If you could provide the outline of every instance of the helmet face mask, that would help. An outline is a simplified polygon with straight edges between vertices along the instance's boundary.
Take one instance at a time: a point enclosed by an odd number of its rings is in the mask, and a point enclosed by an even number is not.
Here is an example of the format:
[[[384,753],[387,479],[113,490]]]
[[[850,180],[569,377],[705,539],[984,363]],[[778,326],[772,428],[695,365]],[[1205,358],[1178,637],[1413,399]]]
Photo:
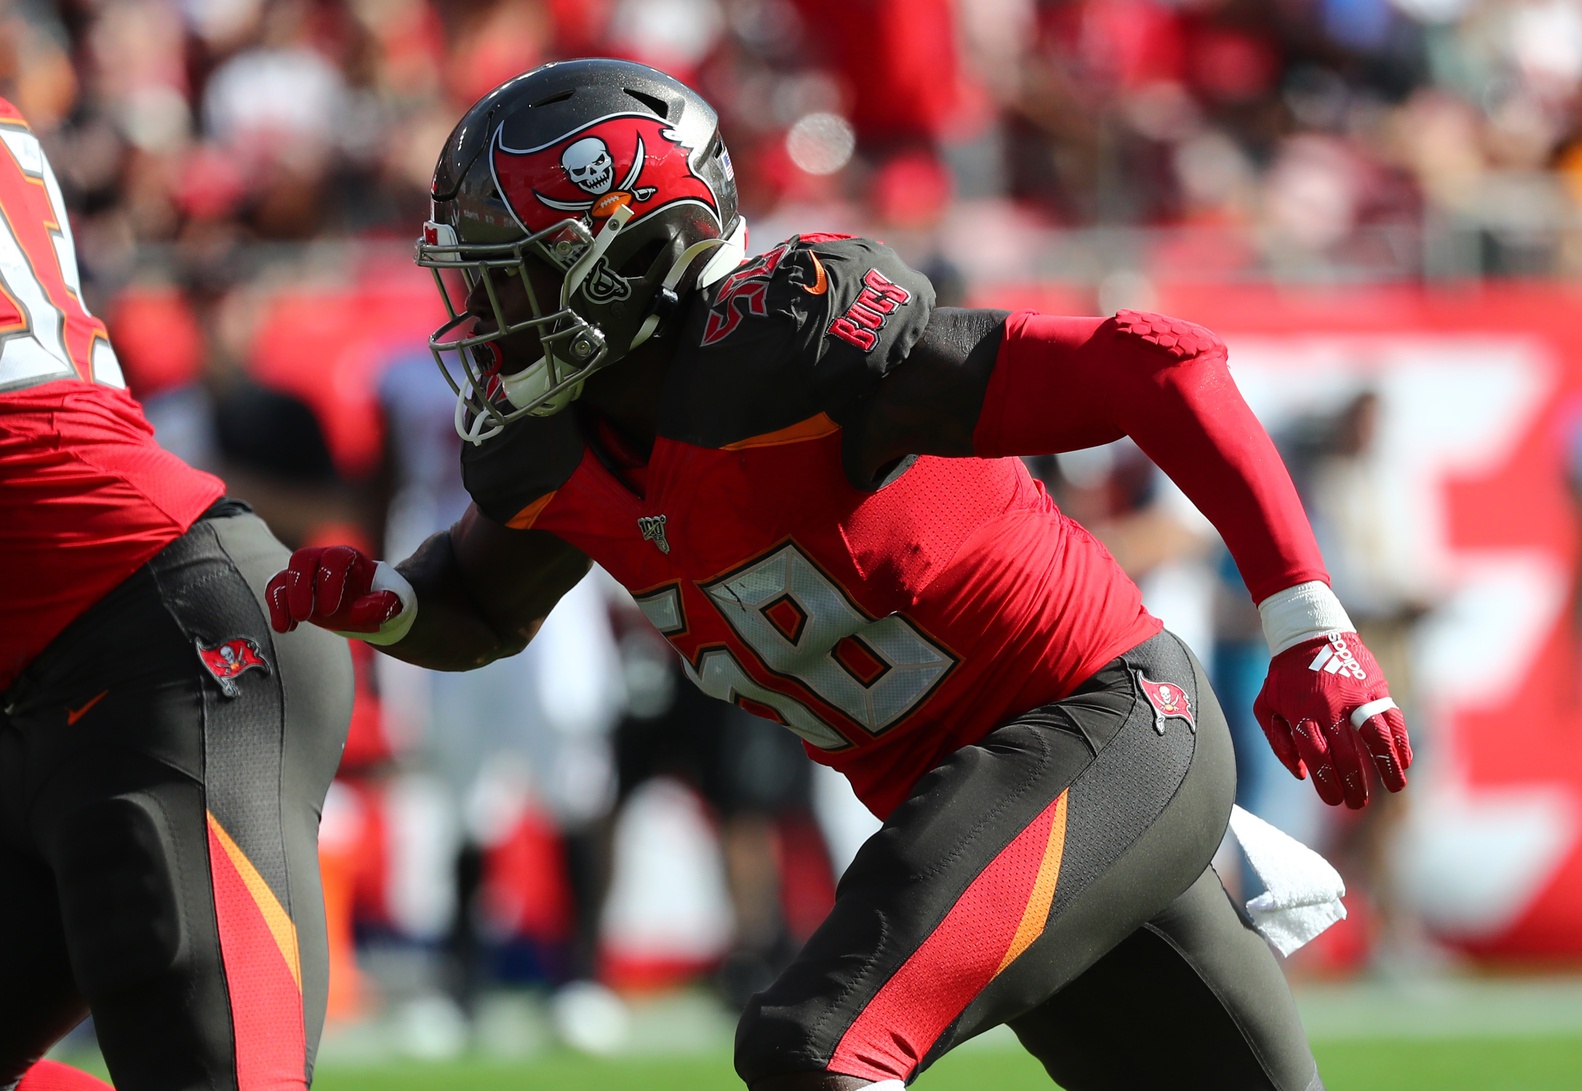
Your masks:
[[[460,436],[476,443],[497,433],[504,425],[527,415],[544,416],[560,411],[577,397],[586,378],[610,361],[603,333],[564,302],[574,260],[594,244],[584,226],[572,220],[513,243],[463,247],[447,225],[429,223],[418,246],[417,263],[431,270],[449,317],[428,339],[439,369],[458,396],[456,423]],[[507,341],[530,332],[542,353],[524,369],[507,371]],[[561,302],[543,298],[535,287],[535,266],[562,277]],[[520,283],[527,307],[506,307],[507,279]],[[481,288],[486,305],[486,322],[467,307]]]
[[[458,398],[457,431],[471,442],[481,442],[521,416],[559,413],[581,393],[585,380],[655,335],[681,295],[735,267],[744,248],[745,226],[737,212],[734,178],[712,108],[687,87],[651,68],[623,61],[586,60],[545,65],[496,88],[465,115],[442,152],[433,183],[433,215],[417,245],[417,263],[432,270],[449,318],[428,340],[436,361]],[[505,371],[535,342],[542,354],[526,367]]]

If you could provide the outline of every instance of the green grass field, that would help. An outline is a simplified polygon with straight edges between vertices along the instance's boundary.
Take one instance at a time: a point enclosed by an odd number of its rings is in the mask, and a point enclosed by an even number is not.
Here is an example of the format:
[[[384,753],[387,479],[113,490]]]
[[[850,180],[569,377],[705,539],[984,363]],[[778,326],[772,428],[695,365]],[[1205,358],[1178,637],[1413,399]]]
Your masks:
[[[1582,1040],[1582,1036],[1476,1039],[1407,1039],[1318,1042],[1315,1048],[1329,1091],[1576,1091],[1582,1087]],[[325,1066],[315,1081],[315,1091],[623,1091],[742,1091],[730,1068],[728,1053],[696,1056],[636,1058],[602,1061],[557,1054],[522,1064],[486,1063],[401,1064],[360,1067]],[[1016,1049],[987,1048],[960,1051],[943,1059],[913,1085],[919,1091],[1046,1091],[1053,1086],[1036,1063]]]
[[[1463,977],[1445,980],[1356,982],[1300,986],[1296,995],[1329,1091],[1582,1091],[1582,977]],[[495,1009],[494,1030],[477,1039],[478,1053],[465,1060],[425,1061],[411,1058],[422,1023],[402,1022],[393,1011],[359,1028],[345,1028],[325,1038],[314,1091],[743,1091],[729,1061],[732,1023],[705,992],[693,991],[633,1002],[627,1051],[612,1059],[594,1059],[554,1045],[540,1003],[519,995]],[[946,1056],[915,1083],[919,1091],[1047,1091],[1054,1086],[1002,1027]],[[75,1053],[63,1048],[60,1058],[103,1073],[102,1062],[90,1044]]]

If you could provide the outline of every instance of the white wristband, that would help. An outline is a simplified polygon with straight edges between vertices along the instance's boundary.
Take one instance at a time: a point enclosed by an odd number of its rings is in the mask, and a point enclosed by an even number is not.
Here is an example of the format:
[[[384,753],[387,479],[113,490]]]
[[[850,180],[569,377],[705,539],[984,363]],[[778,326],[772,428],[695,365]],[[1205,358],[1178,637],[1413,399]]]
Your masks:
[[[1355,628],[1341,603],[1325,583],[1314,580],[1295,585],[1269,596],[1257,605],[1270,654],[1276,655],[1298,644],[1333,631],[1354,632]]]
[[[337,631],[338,635],[380,646],[392,645],[404,638],[414,623],[417,612],[417,602],[414,588],[406,578],[384,560],[377,562],[371,585],[371,592],[393,591],[402,602],[401,609],[375,632],[359,632]]]

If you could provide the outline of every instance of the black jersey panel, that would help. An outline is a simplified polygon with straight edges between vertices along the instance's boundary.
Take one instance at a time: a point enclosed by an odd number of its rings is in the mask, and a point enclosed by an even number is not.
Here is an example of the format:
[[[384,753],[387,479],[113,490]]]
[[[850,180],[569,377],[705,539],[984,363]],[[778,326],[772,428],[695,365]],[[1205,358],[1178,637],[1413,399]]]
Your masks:
[[[660,434],[685,442],[716,448],[783,429],[823,413],[835,418],[905,357],[924,331],[936,300],[931,283],[883,245],[867,239],[796,235],[740,267],[697,299],[679,331],[675,372],[668,385],[660,425]]]
[[[715,449],[789,427],[823,413],[835,420],[910,352],[926,327],[935,299],[931,283],[883,245],[870,240],[816,235],[794,237],[746,263],[717,284],[695,296],[675,335],[674,356],[660,409],[659,436]],[[465,444],[462,455],[463,482],[481,512],[502,525],[568,481],[587,448],[575,412],[552,416],[522,418],[480,444]],[[617,362],[605,381],[619,380]]]
[[[574,415],[571,411],[547,417],[523,417],[480,444],[463,444],[461,459],[463,484],[482,514],[504,525],[532,503],[561,487],[570,477],[583,457],[585,446]]]

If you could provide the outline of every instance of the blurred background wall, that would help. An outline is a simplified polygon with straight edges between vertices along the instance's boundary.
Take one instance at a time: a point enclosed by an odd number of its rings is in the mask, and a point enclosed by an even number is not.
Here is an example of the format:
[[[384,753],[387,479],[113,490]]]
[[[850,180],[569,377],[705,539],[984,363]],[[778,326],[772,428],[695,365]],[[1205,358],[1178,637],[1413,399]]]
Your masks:
[[[801,229],[877,235],[934,278],[943,302],[1098,314],[1129,306],[1175,312],[1225,335],[1238,382],[1289,458],[1344,599],[1406,704],[1421,758],[1410,795],[1356,816],[1327,813],[1274,765],[1248,713],[1264,664],[1251,605],[1202,519],[1126,445],[1036,462],[1033,469],[1144,585],[1150,606],[1202,650],[1240,733],[1242,802],[1334,856],[1352,884],[1352,916],[1306,956],[1311,972],[1582,961],[1582,342],[1582,0],[0,0],[0,88],[39,130],[72,208],[88,304],[108,321],[129,380],[168,446],[223,475],[293,545],[338,538],[398,557],[461,511],[448,393],[422,342],[442,314],[430,280],[409,263],[435,155],[461,111],[499,81],[547,60],[593,53],[644,60],[693,84],[720,109],[756,252]],[[465,681],[432,679],[361,654],[358,716],[323,838],[338,956],[334,1010],[345,1021],[399,998],[425,1014],[413,1027],[466,1026],[480,994],[502,981],[545,981],[567,999],[563,1033],[597,1035],[620,1022],[608,994],[706,977],[729,1006],[763,983],[828,905],[834,879],[868,824],[772,730],[693,703],[618,589],[592,579],[526,656]]]

